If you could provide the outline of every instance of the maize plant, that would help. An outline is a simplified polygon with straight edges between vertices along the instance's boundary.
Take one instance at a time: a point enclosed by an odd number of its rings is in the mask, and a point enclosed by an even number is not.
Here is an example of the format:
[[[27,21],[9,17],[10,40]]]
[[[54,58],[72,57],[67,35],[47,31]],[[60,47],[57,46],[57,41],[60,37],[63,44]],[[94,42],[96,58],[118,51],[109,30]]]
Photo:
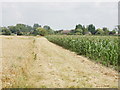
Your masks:
[[[119,49],[118,45],[119,47],[119,40],[117,36],[84,36],[68,35],[49,35],[51,36],[46,36],[46,37],[49,41],[61,46],[72,51],[76,52],[77,54],[85,56],[93,60],[95,60],[95,61],[107,66],[112,66],[116,69],[119,69],[117,68],[118,64]]]

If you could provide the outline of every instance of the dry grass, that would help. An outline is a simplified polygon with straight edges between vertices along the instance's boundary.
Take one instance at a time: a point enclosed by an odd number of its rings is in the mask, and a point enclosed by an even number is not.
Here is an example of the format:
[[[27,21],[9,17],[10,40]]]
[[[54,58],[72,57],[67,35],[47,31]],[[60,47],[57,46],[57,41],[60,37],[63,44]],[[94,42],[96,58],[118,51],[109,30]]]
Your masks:
[[[34,38],[30,37],[3,37],[3,48],[2,46],[3,50],[3,74],[2,76],[3,88],[16,87],[27,87],[27,85],[26,85],[29,73],[28,70],[33,60],[33,44]]]
[[[96,88],[101,88],[101,87],[105,88],[114,87],[118,87],[118,73],[115,71],[111,69],[95,63],[82,56],[79,56],[74,53],[64,49],[50,42],[46,39],[42,37],[25,37],[21,36],[23,37],[3,37],[3,76],[2,80],[3,84],[3,87],[10,87],[17,88],[15,87],[25,88],[29,87],[30,88],[91,88],[89,87]]]
[[[2,37],[0,37],[0,90],[2,89],[2,80],[1,82],[2,76]]]
[[[40,87],[40,85],[43,86],[51,88],[55,87],[56,88],[66,88],[64,87],[70,88],[68,87],[75,88],[82,88],[89,87],[87,88],[93,87],[91,88],[100,87],[105,87],[103,88],[110,87],[118,87],[118,73],[115,71],[109,68],[107,68],[101,65],[96,64],[85,58],[81,56],[79,56],[74,53],[64,49],[50,42],[44,38],[37,38],[36,41],[35,45],[37,49],[37,59],[34,63],[34,65],[31,70],[32,73],[35,78],[36,79],[33,80],[36,86],[34,87]],[[41,77],[38,79],[35,77],[39,77],[37,76]]]

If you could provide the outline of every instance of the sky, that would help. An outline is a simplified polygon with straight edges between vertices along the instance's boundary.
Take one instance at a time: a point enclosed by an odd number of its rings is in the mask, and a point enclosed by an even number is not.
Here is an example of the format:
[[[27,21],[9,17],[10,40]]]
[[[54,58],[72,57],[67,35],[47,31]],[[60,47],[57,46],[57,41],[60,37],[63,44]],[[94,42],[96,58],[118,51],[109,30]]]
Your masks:
[[[45,25],[49,25],[52,29],[57,30],[65,29],[66,30],[74,29],[76,25],[77,24],[81,24],[86,26],[90,24],[93,24],[97,27],[95,28],[99,28],[108,27],[111,31],[118,23],[118,2],[97,2],[93,1],[95,2],[4,2],[0,3],[0,18],[2,21],[0,24],[2,24],[2,26],[5,26],[14,25],[18,23],[21,23],[29,25],[33,25],[34,23],[38,23],[43,26]]]

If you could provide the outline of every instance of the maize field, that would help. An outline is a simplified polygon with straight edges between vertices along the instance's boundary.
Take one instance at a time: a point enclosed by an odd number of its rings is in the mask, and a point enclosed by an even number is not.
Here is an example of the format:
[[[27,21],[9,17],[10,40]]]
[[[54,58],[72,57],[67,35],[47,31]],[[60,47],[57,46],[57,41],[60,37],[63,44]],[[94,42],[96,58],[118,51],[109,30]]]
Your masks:
[[[72,51],[78,53],[76,54],[82,55],[96,61],[97,62],[98,62],[106,66],[110,66],[111,68],[111,66],[118,70],[118,63],[119,49],[118,45],[119,40],[117,36],[76,36],[72,35],[68,36],[64,35],[53,35],[49,36],[46,36],[46,37],[49,41],[61,46]]]

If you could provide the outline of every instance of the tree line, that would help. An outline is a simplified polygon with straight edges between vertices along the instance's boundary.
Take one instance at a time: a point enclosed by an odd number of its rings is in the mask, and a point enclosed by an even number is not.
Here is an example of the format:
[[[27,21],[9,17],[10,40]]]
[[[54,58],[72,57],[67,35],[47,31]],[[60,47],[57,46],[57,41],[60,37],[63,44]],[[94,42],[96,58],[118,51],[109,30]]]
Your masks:
[[[111,32],[107,27],[103,27],[102,29],[100,28],[95,29],[97,28],[92,24],[91,24],[85,27],[84,25],[79,24],[77,25],[76,25],[75,29],[71,30],[65,34],[72,35],[87,35],[85,34],[90,35],[118,35],[120,32],[120,25],[117,25]],[[64,34],[64,30],[60,30],[62,31],[56,31],[59,33],[63,31]]]
[[[32,26],[27,25],[23,24],[16,24],[15,26],[1,27],[1,34],[4,35],[39,35],[43,36],[49,34],[54,34],[54,32],[50,27],[46,25],[42,27],[40,26],[42,25],[36,24],[35,24]]]
[[[120,25],[118,25],[111,31],[106,27],[96,29],[96,27],[92,24],[89,25],[85,27],[85,26],[80,24],[76,25],[75,29],[69,30],[68,29],[66,33],[65,30],[55,30],[51,29],[51,27],[47,25],[43,26],[43,27],[40,25],[36,23],[32,26],[31,26],[23,24],[17,24],[14,26],[0,27],[1,33],[3,35],[42,35],[40,36],[55,34],[60,34],[75,35],[87,35],[85,34],[94,35],[112,35],[119,34],[120,32]]]

